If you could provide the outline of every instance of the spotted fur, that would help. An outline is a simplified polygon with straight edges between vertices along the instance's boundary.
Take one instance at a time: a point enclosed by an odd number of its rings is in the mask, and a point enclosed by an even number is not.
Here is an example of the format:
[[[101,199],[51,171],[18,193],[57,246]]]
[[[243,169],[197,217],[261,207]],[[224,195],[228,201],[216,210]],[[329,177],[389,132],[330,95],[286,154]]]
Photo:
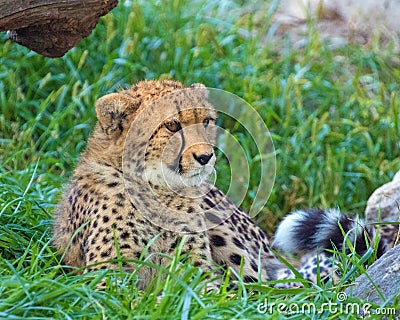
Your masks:
[[[187,87],[176,81],[143,81],[125,90],[104,96],[95,103],[98,122],[62,198],[55,211],[54,222],[54,244],[64,255],[64,264],[91,270],[117,268],[117,250],[124,260],[123,268],[130,273],[138,266],[134,262],[145,254],[149,263],[166,266],[170,261],[166,256],[174,256],[177,245],[184,234],[187,238],[182,251],[188,254],[191,262],[207,271],[215,270],[215,265],[232,268],[238,272],[243,271],[244,280],[249,282],[259,280],[265,281],[283,278],[293,278],[292,272],[281,264],[272,252],[266,235],[243,211],[230,201],[223,192],[206,182],[207,177],[213,169],[215,157],[212,145],[215,137],[213,126],[217,115],[213,107],[207,100],[207,93],[204,86],[197,84]],[[138,273],[140,279],[139,286],[144,289],[157,273],[156,268],[141,267]],[[315,279],[309,268],[298,269],[306,279]],[[280,244],[284,243],[291,233],[280,232]],[[148,137],[144,133],[146,126],[154,129]],[[154,103],[161,98],[165,100],[160,104]],[[307,245],[305,240],[298,249]],[[147,118],[138,122],[144,114]],[[127,146],[133,139],[133,147]]]

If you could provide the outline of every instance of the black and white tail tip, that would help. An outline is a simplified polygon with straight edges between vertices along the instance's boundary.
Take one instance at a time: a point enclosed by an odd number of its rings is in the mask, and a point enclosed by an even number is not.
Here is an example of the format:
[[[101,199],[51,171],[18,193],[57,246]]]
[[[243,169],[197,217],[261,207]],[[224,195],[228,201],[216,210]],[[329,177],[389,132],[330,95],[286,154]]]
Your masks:
[[[363,255],[374,242],[376,234],[374,227],[366,226],[364,221],[356,217],[352,218],[348,218],[336,209],[323,210],[319,209],[309,209],[305,210],[299,210],[292,213],[285,217],[278,227],[272,245],[286,252],[293,253],[311,252],[316,253],[324,251],[326,249],[336,249],[341,250],[346,243],[345,238],[349,239],[358,254]],[[383,241],[379,241],[378,251],[377,254],[379,258],[384,252],[386,247]]]

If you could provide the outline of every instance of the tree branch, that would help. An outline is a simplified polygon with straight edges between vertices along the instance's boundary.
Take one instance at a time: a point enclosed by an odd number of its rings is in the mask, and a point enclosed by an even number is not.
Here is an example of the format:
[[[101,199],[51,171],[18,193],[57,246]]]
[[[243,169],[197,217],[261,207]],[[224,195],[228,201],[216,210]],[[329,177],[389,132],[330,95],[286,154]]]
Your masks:
[[[8,35],[12,40],[37,52],[42,55],[49,57],[60,57],[73,47],[83,38],[88,36],[95,27],[99,20],[99,18],[107,13],[118,4],[118,0],[27,0],[0,0],[0,31],[4,31],[9,30]]]

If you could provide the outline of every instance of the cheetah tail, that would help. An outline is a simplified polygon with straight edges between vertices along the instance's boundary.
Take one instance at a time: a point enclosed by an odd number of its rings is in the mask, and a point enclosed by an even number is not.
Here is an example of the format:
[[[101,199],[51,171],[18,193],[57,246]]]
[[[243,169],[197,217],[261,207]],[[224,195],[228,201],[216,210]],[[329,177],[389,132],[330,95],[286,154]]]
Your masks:
[[[375,240],[376,233],[373,227],[365,225],[365,222],[357,217],[349,218],[342,214],[339,210],[333,209],[326,210],[314,209],[308,209],[306,210],[299,210],[292,213],[285,217],[278,227],[272,245],[274,247],[290,253],[298,253],[305,252],[318,253],[327,249],[331,249],[335,248],[341,251],[346,242],[345,238],[350,240],[355,249],[358,254],[363,255]],[[382,240],[379,240],[377,255],[379,257],[385,252],[386,246]]]

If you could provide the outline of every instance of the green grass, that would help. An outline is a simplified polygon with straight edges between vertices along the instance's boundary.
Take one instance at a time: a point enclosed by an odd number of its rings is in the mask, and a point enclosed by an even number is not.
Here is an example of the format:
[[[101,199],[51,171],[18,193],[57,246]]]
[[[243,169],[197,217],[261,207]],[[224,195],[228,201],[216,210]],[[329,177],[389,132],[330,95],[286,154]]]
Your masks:
[[[236,3],[205,1],[136,1],[132,3],[121,1],[118,7],[102,19],[93,34],[62,58],[52,60],[44,58],[7,40],[4,34],[0,34],[0,318],[20,319],[55,318],[85,319],[118,318],[163,319],[199,319],[212,318],[239,319],[264,318],[256,309],[262,303],[292,303],[313,302],[318,306],[336,299],[346,283],[317,285],[313,287],[293,290],[279,290],[257,285],[246,287],[239,282],[238,289],[229,292],[223,284],[220,293],[203,294],[205,283],[202,271],[181,261],[179,256],[171,258],[171,268],[160,270],[160,276],[147,291],[141,292],[135,288],[135,274],[108,272],[109,285],[106,292],[94,291],[97,275],[76,275],[60,264],[60,257],[51,246],[51,221],[53,208],[60,198],[62,188],[70,177],[95,123],[94,101],[102,95],[128,86],[138,80],[156,78],[172,78],[188,84],[198,82],[234,93],[248,101],[261,115],[272,134],[277,154],[276,182],[267,204],[256,220],[269,234],[273,233],[279,220],[291,209],[313,206],[326,207],[338,206],[344,211],[362,212],[371,191],[388,181],[400,169],[399,126],[400,63],[391,43],[382,48],[377,38],[367,46],[350,45],[332,50],[310,27],[310,40],[302,49],[294,48],[286,38],[281,40],[282,52],[277,52],[264,41],[271,24],[270,15],[266,11],[264,22],[254,21],[252,15],[240,15],[240,6]],[[252,172],[252,182],[242,208],[249,209],[257,184],[257,154],[251,150],[249,137],[238,129],[235,133],[244,146],[249,145],[248,158]],[[325,311],[321,318],[333,319],[336,315]],[[283,318],[275,308],[271,319]],[[347,277],[351,280],[363,270],[358,270]],[[233,274],[227,273],[222,280],[227,282]],[[228,168],[223,164],[219,169],[223,172]],[[302,319],[305,315],[297,315],[292,319]],[[343,313],[342,318],[356,318]]]

